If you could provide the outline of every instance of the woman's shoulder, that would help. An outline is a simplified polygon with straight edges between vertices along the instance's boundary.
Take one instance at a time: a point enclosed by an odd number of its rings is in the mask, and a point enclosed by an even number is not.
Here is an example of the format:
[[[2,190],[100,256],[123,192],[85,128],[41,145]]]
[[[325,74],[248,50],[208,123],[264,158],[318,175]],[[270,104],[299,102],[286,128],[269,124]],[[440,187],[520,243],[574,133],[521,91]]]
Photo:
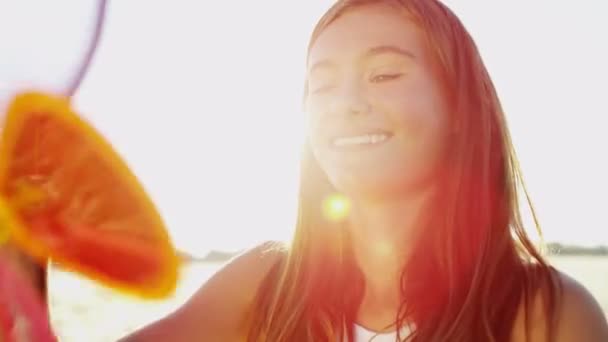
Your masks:
[[[576,280],[564,273],[558,272],[558,277],[562,286],[561,307],[558,311],[561,314],[558,316],[556,341],[587,341],[591,342],[596,341],[608,341],[608,323],[606,313],[603,312],[598,302],[586,288]]]
[[[268,273],[286,254],[286,246],[280,242],[270,241],[258,245],[243,252],[230,260],[202,285],[186,305],[192,308],[193,316],[203,317],[209,315],[209,323],[216,327],[224,326],[225,330],[235,329],[240,330],[245,313],[254,302],[258,289]],[[198,311],[202,314],[193,313]]]
[[[204,283],[186,303],[172,314],[136,333],[123,341],[157,341],[161,340],[182,341],[200,340],[217,341],[228,341],[242,340],[246,331],[247,313],[254,302],[258,289],[268,273],[286,254],[287,249],[284,244],[277,242],[265,242],[241,253],[229,261]]]
[[[528,332],[531,341],[547,341],[550,337],[547,333],[546,326],[552,318],[555,326],[552,334],[555,342],[578,341],[598,342],[603,341],[608,341],[608,326],[607,317],[594,297],[580,282],[558,270],[552,269],[554,280],[557,285],[555,293],[555,310],[552,312],[556,317],[548,317],[546,309],[547,305],[549,287],[544,284],[534,296],[529,306],[522,304],[515,322],[513,341],[526,341],[526,331]]]
[[[267,241],[245,251],[239,254],[230,260],[217,271],[215,275],[211,277],[203,287],[208,286],[212,286],[217,283],[219,285],[225,283],[239,283],[239,290],[242,290],[242,284],[249,284],[253,291],[251,292],[256,292],[257,288],[264,279],[272,267],[283,260],[287,253],[287,248],[284,243],[275,241]]]

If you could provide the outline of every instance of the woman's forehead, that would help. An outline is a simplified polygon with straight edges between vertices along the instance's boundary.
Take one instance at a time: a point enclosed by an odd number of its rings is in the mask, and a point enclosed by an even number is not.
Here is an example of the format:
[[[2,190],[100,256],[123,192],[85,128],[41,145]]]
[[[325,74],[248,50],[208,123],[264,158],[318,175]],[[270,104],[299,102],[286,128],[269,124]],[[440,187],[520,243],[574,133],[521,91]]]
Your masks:
[[[309,69],[314,65],[340,60],[344,58],[358,58],[379,47],[393,47],[399,50],[406,51],[415,56],[422,55],[424,51],[419,27],[411,18],[404,9],[397,9],[393,6],[385,5],[366,5],[346,10],[344,14],[324,28],[311,46],[309,53],[308,64]]]

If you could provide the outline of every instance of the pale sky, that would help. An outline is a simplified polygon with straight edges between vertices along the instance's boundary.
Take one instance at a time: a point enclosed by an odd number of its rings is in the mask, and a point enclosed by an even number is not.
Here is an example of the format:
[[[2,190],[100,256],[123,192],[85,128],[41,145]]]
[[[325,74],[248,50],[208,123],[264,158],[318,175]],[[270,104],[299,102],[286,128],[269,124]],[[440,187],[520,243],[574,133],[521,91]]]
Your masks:
[[[76,98],[76,105],[112,142],[130,164],[156,202],[178,247],[200,254],[211,248],[238,249],[263,240],[287,238],[294,224],[298,159],[303,117],[300,109],[307,39],[314,23],[330,0],[284,1],[156,1],[111,1],[102,42],[91,71]],[[608,23],[605,19],[608,1],[580,0],[576,4],[545,0],[452,0],[446,1],[462,19],[477,42],[505,108],[529,188],[548,240],[587,244],[608,243],[608,200],[608,156],[603,147],[608,146],[608,103],[608,65]]]

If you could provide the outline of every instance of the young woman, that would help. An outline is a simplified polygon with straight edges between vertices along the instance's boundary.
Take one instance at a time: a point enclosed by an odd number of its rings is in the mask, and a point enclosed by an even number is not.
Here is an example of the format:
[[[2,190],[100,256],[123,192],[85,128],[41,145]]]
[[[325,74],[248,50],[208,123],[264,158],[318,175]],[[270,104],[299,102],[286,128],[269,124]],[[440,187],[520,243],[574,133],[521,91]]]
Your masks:
[[[581,285],[549,266],[526,235],[518,209],[519,190],[524,188],[498,96],[471,37],[454,14],[436,0],[338,0],[318,23],[309,45],[305,105],[309,118],[309,136],[302,163],[299,212],[295,236],[290,246],[263,245],[237,257],[209,280],[187,304],[168,317],[127,337],[125,341],[428,341],[608,341],[607,321],[594,299]],[[342,198],[349,210],[340,220],[324,214],[323,205],[330,198]]]

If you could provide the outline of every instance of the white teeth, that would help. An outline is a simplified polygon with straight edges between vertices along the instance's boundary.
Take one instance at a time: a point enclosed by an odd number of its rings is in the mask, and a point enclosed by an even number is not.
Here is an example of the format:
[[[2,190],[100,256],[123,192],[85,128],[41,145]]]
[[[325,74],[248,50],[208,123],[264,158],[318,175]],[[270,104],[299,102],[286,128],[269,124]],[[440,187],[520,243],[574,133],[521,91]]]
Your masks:
[[[374,144],[379,143],[384,141],[388,138],[388,134],[368,134],[364,135],[349,137],[337,138],[333,140],[333,146],[348,146],[357,145]]]

